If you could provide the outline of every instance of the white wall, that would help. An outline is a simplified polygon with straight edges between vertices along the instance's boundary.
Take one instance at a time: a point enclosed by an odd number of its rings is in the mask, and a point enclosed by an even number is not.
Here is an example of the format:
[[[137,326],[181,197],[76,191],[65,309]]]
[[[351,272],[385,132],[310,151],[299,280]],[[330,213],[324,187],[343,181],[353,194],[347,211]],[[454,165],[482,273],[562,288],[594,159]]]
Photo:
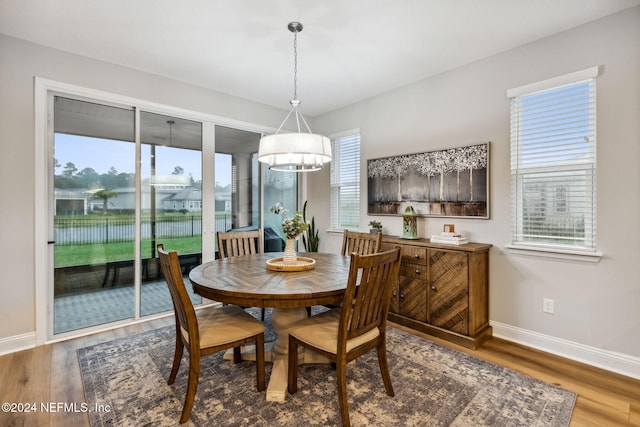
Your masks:
[[[270,128],[280,123],[287,112],[194,86],[52,49],[0,35],[0,184],[2,205],[0,209],[0,238],[2,246],[0,260],[2,275],[0,282],[0,353],[19,342],[33,346],[35,326],[35,244],[34,240],[35,202],[35,160],[41,159],[42,153],[35,153],[34,108],[34,76],[129,97],[263,126]]]
[[[452,222],[474,241],[494,244],[490,256],[490,318],[497,333],[510,334],[531,344],[542,340],[542,347],[564,347],[556,352],[577,354],[586,349],[593,356],[602,351],[608,356],[623,353],[636,376],[640,375],[640,189],[640,13],[640,6],[629,10],[378,96],[316,118],[313,130],[329,134],[359,127],[362,140],[362,205],[361,228],[365,230],[370,219],[366,212],[366,159],[445,148],[491,141],[490,175],[491,199],[491,220],[427,218],[419,219],[419,234],[424,237],[441,231],[443,222]],[[510,223],[509,104],[505,93],[507,89],[590,67],[603,66],[597,82],[597,175],[597,205],[598,249],[605,254],[598,264],[509,254],[504,245],[510,242]],[[329,198],[326,182],[328,173],[311,177],[309,197],[313,202],[310,213],[319,221],[321,230],[327,230]],[[401,217],[378,216],[388,234],[401,235]],[[322,233],[320,250],[338,250],[340,235]],[[542,313],[542,297],[555,300],[555,315]]]

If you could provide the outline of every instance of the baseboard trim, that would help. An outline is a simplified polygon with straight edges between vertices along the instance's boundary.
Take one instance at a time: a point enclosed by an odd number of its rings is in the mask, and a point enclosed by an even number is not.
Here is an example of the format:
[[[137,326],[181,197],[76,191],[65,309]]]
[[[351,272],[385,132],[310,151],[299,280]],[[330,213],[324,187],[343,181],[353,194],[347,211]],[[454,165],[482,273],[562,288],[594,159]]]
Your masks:
[[[624,354],[609,351],[577,343],[559,338],[519,328],[490,320],[490,324],[493,328],[493,336],[557,355],[610,371],[640,380],[640,358]]]
[[[35,332],[31,332],[23,334],[12,336],[0,339],[0,355],[3,355],[36,347],[36,336]]]

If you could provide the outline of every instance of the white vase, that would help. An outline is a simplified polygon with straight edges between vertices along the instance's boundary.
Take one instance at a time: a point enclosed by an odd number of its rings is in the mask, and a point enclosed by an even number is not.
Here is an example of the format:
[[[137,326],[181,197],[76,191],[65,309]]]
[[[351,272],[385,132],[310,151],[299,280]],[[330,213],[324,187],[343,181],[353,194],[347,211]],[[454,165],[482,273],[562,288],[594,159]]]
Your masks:
[[[295,239],[287,238],[286,243],[283,259],[283,264],[288,265],[295,265],[297,262],[297,258],[295,250],[295,244],[294,246]]]

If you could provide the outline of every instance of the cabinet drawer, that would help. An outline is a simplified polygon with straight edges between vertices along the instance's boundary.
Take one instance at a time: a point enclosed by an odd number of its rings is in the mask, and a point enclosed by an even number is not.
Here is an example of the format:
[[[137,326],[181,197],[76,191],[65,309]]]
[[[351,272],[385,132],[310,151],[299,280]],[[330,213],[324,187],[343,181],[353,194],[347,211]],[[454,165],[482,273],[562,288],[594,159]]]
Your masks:
[[[421,280],[426,282],[427,278],[427,270],[426,265],[410,263],[402,262],[400,268],[399,276],[404,276],[409,278]]]
[[[413,263],[427,266],[427,249],[423,247],[420,247],[404,245],[401,248],[401,255],[403,263]]]

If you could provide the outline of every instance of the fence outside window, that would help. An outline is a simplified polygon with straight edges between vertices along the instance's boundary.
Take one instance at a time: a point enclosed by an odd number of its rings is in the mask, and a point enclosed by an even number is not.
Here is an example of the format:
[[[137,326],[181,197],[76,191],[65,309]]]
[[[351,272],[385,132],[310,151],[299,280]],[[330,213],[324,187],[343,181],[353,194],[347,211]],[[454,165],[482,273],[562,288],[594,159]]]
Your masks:
[[[135,237],[135,217],[93,217],[75,216],[73,217],[56,217],[54,221],[55,235],[55,244],[59,246],[133,241]],[[193,237],[202,235],[202,223],[200,215],[180,215],[171,216],[164,215],[153,221],[148,217],[142,217],[141,234],[143,239],[150,239],[154,234],[156,238],[181,237]],[[215,213],[215,225],[217,230],[229,230],[232,226],[231,213]]]

